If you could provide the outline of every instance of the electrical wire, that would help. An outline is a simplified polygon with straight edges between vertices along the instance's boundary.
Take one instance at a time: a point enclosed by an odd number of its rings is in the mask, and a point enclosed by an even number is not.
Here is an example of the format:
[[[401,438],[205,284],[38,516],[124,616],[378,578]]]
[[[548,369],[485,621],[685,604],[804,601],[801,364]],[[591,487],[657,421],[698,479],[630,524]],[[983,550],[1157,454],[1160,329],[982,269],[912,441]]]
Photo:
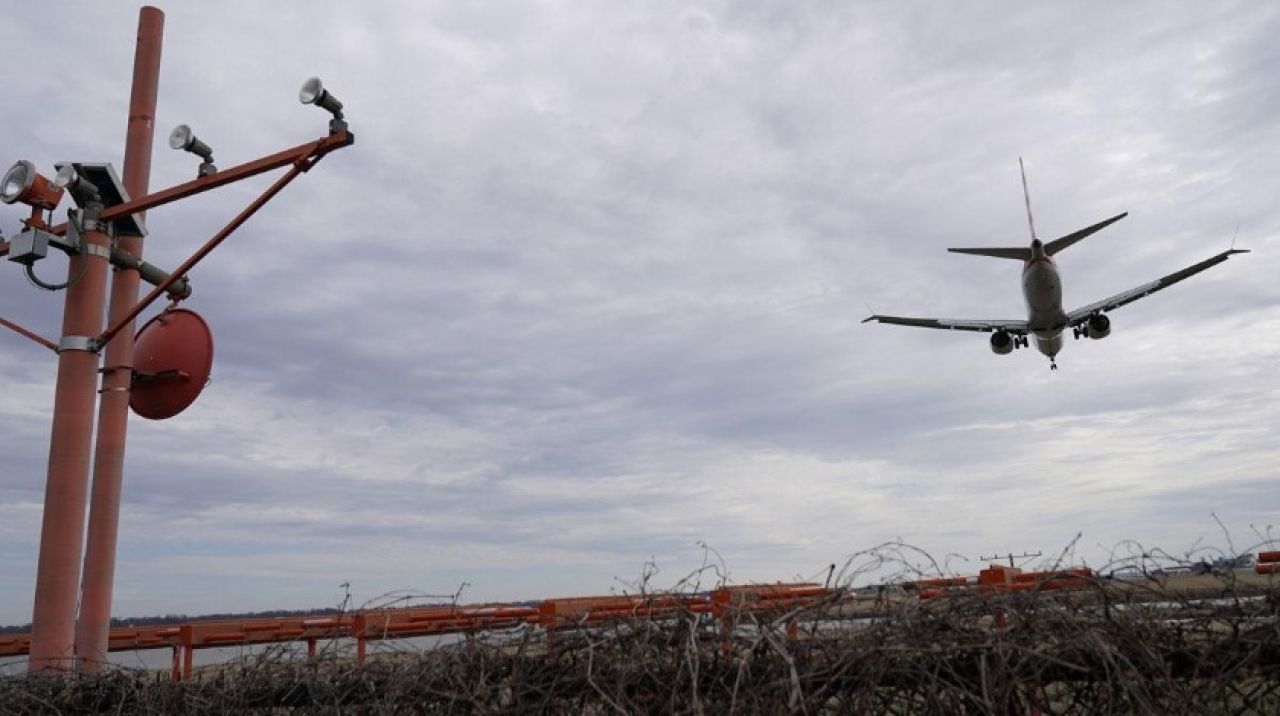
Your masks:
[[[33,285],[48,291],[56,291],[68,288],[78,282],[83,276],[87,270],[88,264],[87,260],[82,262],[79,271],[65,282],[60,284],[53,284],[45,282],[35,275],[33,265],[29,264],[25,266],[25,272],[28,279]]]
[[[60,284],[52,284],[44,281],[35,275],[33,265],[28,263],[25,267],[25,273],[30,283],[35,286],[48,291],[56,291],[68,288],[77,283],[84,275],[88,267],[87,256],[86,260],[82,262],[79,271],[65,282]],[[112,230],[110,238],[111,243],[114,248],[116,239]],[[49,211],[49,221],[52,221],[53,216],[53,212]],[[76,224],[77,229],[80,224]],[[83,243],[84,239],[79,239]],[[73,223],[76,220],[72,218]]]

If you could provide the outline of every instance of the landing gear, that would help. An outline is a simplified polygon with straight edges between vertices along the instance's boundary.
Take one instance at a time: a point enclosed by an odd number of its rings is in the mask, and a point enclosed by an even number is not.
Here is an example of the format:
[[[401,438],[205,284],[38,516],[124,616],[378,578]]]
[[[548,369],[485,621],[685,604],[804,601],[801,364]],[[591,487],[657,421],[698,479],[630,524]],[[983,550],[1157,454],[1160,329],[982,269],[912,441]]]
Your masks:
[[[1058,370],[1058,367],[1055,359],[1051,357],[1051,361],[1050,368],[1055,371]]]

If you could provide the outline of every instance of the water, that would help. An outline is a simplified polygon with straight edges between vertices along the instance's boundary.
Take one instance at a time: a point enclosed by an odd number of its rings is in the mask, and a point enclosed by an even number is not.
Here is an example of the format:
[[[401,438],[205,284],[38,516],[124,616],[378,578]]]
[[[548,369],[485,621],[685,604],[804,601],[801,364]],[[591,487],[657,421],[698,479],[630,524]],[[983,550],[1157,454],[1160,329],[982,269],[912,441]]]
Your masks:
[[[197,668],[255,658],[268,653],[272,659],[279,657],[306,658],[306,642],[283,642],[270,644],[201,648],[193,651],[193,667]],[[173,652],[171,648],[113,652],[108,655],[107,663],[120,667],[140,670],[169,672],[172,668]],[[367,654],[371,656],[388,653],[421,651],[459,642],[464,635],[454,634],[367,642]],[[323,656],[336,655],[339,660],[355,660],[355,639],[339,639],[317,641],[317,654]],[[0,657],[0,676],[12,676],[26,672],[28,661],[27,657]]]

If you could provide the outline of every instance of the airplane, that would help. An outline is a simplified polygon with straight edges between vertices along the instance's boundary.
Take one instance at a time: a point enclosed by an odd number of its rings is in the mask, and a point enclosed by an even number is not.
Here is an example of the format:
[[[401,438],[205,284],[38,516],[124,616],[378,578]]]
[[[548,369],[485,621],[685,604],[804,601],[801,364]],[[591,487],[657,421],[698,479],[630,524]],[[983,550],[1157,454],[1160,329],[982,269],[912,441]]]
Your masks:
[[[994,248],[949,248],[949,252],[1019,260],[1023,261],[1022,290],[1028,313],[1027,320],[968,320],[902,317],[876,314],[864,319],[863,323],[874,321],[887,324],[991,333],[990,346],[994,353],[1005,356],[1018,348],[1028,347],[1030,337],[1035,339],[1037,350],[1049,358],[1051,370],[1057,370],[1056,357],[1063,347],[1063,333],[1070,328],[1074,338],[1104,339],[1111,333],[1111,322],[1106,313],[1170,286],[1225,261],[1231,255],[1250,252],[1249,250],[1232,248],[1193,265],[1132,289],[1067,312],[1062,309],[1062,284],[1053,256],[1066,248],[1127,216],[1126,212],[1048,242],[1042,242],[1036,234],[1023,162],[1020,156],[1019,161],[1031,239],[1030,247]]]

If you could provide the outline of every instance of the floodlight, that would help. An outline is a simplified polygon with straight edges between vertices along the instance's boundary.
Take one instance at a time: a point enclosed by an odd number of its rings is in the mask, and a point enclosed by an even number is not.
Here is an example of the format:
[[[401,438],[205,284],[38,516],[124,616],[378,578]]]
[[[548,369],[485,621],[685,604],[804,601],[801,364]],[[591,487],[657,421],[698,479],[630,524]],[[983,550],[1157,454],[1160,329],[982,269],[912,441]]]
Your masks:
[[[189,126],[185,124],[179,124],[171,133],[169,137],[169,145],[174,149],[183,150],[198,156],[204,160],[198,168],[198,176],[203,177],[218,171],[213,163],[213,154],[210,146],[196,137]]]
[[[313,104],[331,113],[333,117],[330,123],[330,131],[335,132],[345,130],[347,126],[342,113],[343,104],[324,87],[319,77],[312,77],[305,81],[299,92],[299,101],[304,104]]]
[[[101,193],[96,185],[81,176],[76,167],[70,163],[60,164],[53,183],[60,188],[68,190],[78,205],[82,206],[94,202],[101,202]]]
[[[6,204],[20,202],[37,209],[53,210],[57,205],[63,194],[63,190],[45,177],[37,172],[33,163],[26,160],[18,160],[4,175],[0,183],[0,201]]]

